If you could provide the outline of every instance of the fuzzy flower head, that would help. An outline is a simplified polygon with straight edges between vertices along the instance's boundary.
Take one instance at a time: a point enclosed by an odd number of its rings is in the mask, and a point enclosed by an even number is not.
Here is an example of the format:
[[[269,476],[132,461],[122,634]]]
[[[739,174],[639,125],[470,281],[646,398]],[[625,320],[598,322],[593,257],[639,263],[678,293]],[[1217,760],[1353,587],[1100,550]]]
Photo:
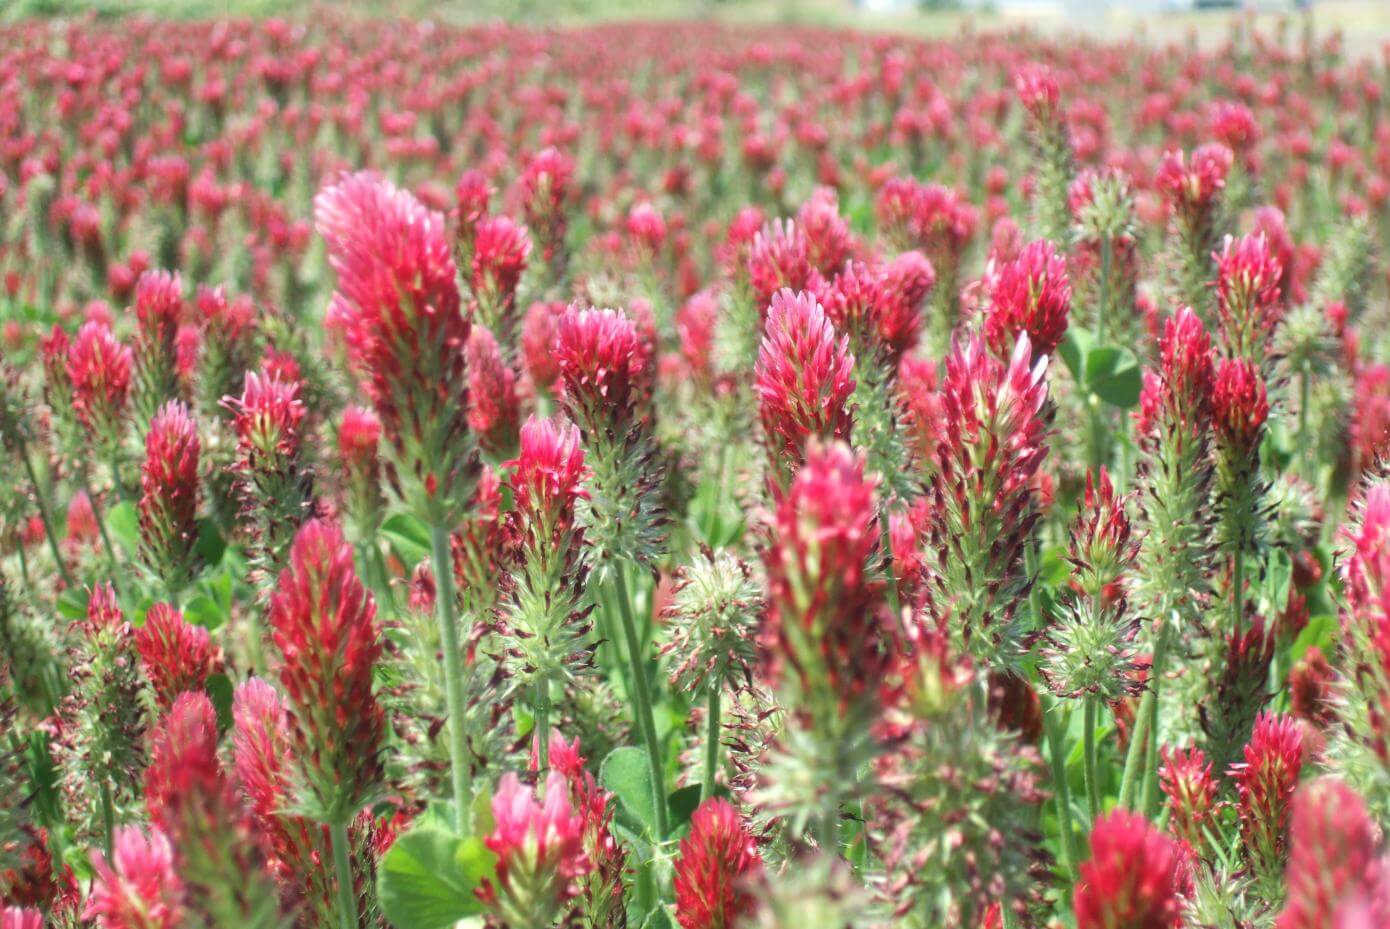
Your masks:
[[[42,911],[37,909],[14,906],[7,906],[0,910],[0,929],[44,929],[44,917]]]
[[[1206,845],[1205,828],[1213,821],[1218,809],[1218,783],[1213,777],[1211,764],[1200,749],[1194,747],[1186,750],[1165,748],[1162,753],[1162,764],[1159,770],[1159,785],[1165,797],[1170,816],[1170,830],[1180,839],[1196,850]]]
[[[1014,88],[1020,102],[1033,118],[1041,122],[1049,122],[1056,112],[1060,101],[1060,88],[1056,76],[1048,66],[1039,64],[1028,64],[1018,70],[1014,78]]]
[[[334,523],[312,519],[299,530],[290,552],[290,563],[281,576],[268,610],[273,639],[282,656],[280,678],[290,705],[294,752],[302,765],[303,787],[300,803],[320,821],[347,823],[376,792],[382,776],[381,745],[384,734],[384,711],[375,696],[373,674],[382,649],[373,600],[354,573],[353,550]]]
[[[83,324],[68,349],[66,364],[66,376],[71,385],[73,406],[79,421],[98,442],[111,443],[118,438],[130,393],[133,363],[133,352],[116,339],[108,324],[94,320]]]
[[[851,399],[854,391],[854,356],[850,353],[848,336],[840,336],[813,295],[782,290],[773,296],[755,370],[760,416],[772,463],[780,481],[786,483],[804,459],[811,439],[848,441],[852,425]]]
[[[1290,832],[1286,903],[1275,924],[1278,929],[1347,929],[1352,926],[1382,926],[1390,923],[1390,862],[1381,852],[1381,831],[1369,813],[1364,800],[1343,782],[1328,776],[1301,787],[1293,797]],[[1351,917],[1364,914],[1366,922],[1358,924]]]
[[[990,294],[990,301],[984,324],[984,333],[992,351],[1001,357],[1008,357],[1020,333],[1027,333],[1035,355],[1051,355],[1066,332],[1072,294],[1065,259],[1046,239],[1027,243],[1016,258],[994,268],[987,278]]]
[[[1285,270],[1262,232],[1239,237],[1226,236],[1222,250],[1214,256],[1217,267],[1216,289],[1222,330],[1230,350],[1235,354],[1258,362],[1263,359],[1282,312],[1282,296],[1280,288]]]
[[[855,250],[853,236],[845,219],[840,215],[837,195],[833,188],[821,187],[816,189],[811,197],[797,212],[796,227],[804,234],[807,247],[807,257],[812,267],[823,276],[831,274],[844,265]],[[790,283],[783,286],[796,286]]]
[[[1141,815],[1118,809],[1097,819],[1091,833],[1091,857],[1079,866],[1079,880],[1073,899],[1073,907],[1078,929],[1179,929],[1183,918],[1183,897],[1190,889],[1189,863],[1182,847],[1151,824]]]
[[[670,603],[664,614],[667,641],[662,651],[672,657],[671,683],[678,692],[697,693],[704,689],[735,686],[751,677],[757,622],[763,611],[763,597],[749,565],[723,548],[716,552],[704,550],[678,571]]]
[[[768,638],[777,642],[775,661],[786,663],[805,701],[793,704],[809,713],[839,715],[875,690],[887,664],[888,655],[880,620],[881,585],[870,576],[869,560],[876,552],[878,540],[875,482],[864,474],[864,462],[842,443],[811,447],[806,462],[776,506],[772,542],[765,555],[768,583]]]
[[[901,358],[917,344],[924,304],[936,285],[936,271],[922,251],[910,250],[897,255],[882,268],[881,277],[884,305],[879,317],[879,339],[888,348],[891,358]]]
[[[516,291],[529,260],[531,244],[525,228],[505,216],[485,217],[476,226],[470,269],[470,288],[477,303],[478,321],[509,340],[515,325],[515,309]]]
[[[147,566],[167,583],[176,587],[188,580],[196,557],[194,546],[198,532],[196,523],[199,493],[199,463],[201,446],[196,425],[187,408],[179,401],[169,401],[152,420],[145,441],[145,458],[141,471],[141,497],[138,505],[142,555]]]
[[[649,399],[652,372],[649,345],[632,320],[622,311],[610,309],[583,309],[573,305],[559,320],[554,349],[564,390],[564,399],[571,416],[585,433],[610,431],[619,435],[633,423]]]
[[[755,237],[747,257],[747,272],[756,305],[765,313],[775,293],[783,289],[802,290],[810,285],[815,268],[811,261],[810,244],[804,231],[792,221],[768,223]]]
[[[1241,832],[1247,854],[1259,874],[1280,874],[1287,847],[1287,830],[1291,799],[1298,784],[1304,757],[1302,731],[1293,717],[1262,713],[1257,719],[1250,739],[1244,750],[1244,761],[1232,766],[1230,773],[1236,784]]]
[[[593,868],[583,846],[584,819],[572,808],[569,787],[563,774],[552,770],[546,778],[539,803],[531,789],[522,786],[514,772],[504,775],[491,801],[495,827],[484,843],[497,857],[495,884],[489,879],[479,891],[480,898],[507,926],[551,926],[576,892],[575,880]]]
[[[141,349],[159,350],[172,349],[176,343],[178,328],[184,313],[184,305],[181,280],[177,274],[153,269],[142,274],[136,285],[134,307]]]
[[[1098,473],[1087,472],[1084,491],[1071,529],[1069,558],[1080,586],[1091,596],[1123,596],[1116,586],[1131,567],[1138,545],[1133,532],[1128,512],[1131,496],[1117,494],[1106,468],[1102,466]]]
[[[467,349],[470,406],[469,423],[484,450],[494,454],[514,447],[519,416],[520,400],[517,393],[515,373],[503,357],[492,331],[482,325],[475,325],[470,334]]]
[[[124,825],[115,831],[111,860],[93,852],[93,884],[83,911],[83,919],[95,920],[100,929],[174,929],[183,923],[183,885],[176,871],[172,849],[166,836],[156,829],[147,834],[137,827]]]
[[[994,356],[978,336],[956,343],[947,359],[939,392],[940,409],[927,548],[933,553],[931,611],[938,628],[949,632],[956,650],[989,663],[1012,655],[1016,646],[1016,615],[1028,586],[1023,567],[1023,549],[1041,512],[1034,479],[1046,456],[1051,413],[1045,377],[1046,358],[1035,361],[1028,337],[1020,334],[1007,363]]]
[[[1155,178],[1155,186],[1175,211],[1181,215],[1205,214],[1210,211],[1216,198],[1224,188],[1233,157],[1229,148],[1219,143],[1213,143],[1196,148],[1188,160],[1181,151],[1176,150],[1166,153]]]
[[[1216,368],[1211,397],[1212,420],[1216,435],[1222,445],[1233,453],[1247,457],[1255,454],[1269,413],[1269,406],[1264,380],[1255,365],[1248,361],[1223,359]]]
[[[1210,339],[1200,319],[1189,308],[1184,308],[1166,322],[1160,342],[1160,366],[1158,372],[1146,372],[1138,416],[1138,432],[1147,437],[1159,428],[1187,432],[1203,430],[1209,417],[1214,375],[1214,365]]]
[[[147,612],[144,625],[135,631],[135,641],[143,669],[152,686],[157,701],[162,709],[168,709],[178,695],[186,691],[202,691],[208,677],[220,664],[218,652],[213,646],[207,629],[186,622],[181,612],[167,603],[155,603]]]
[[[575,166],[574,159],[553,147],[547,147],[527,160],[518,182],[526,223],[539,244],[545,263],[554,268],[565,259],[565,238],[568,225],[568,207],[575,194],[574,178]]]
[[[586,473],[583,449],[577,429],[571,425],[532,416],[521,429],[519,457],[506,464],[512,471],[511,483],[515,510],[531,523],[550,526],[556,531],[565,531],[572,520],[576,501],[585,494],[582,485]]]
[[[676,918],[682,929],[736,929],[754,909],[753,885],[762,874],[762,861],[755,844],[733,806],[721,798],[711,798],[698,807],[692,816],[690,833],[681,843],[675,862],[674,890],[676,899]]]
[[[345,510],[355,535],[363,539],[370,538],[380,524],[384,503],[381,496],[379,447],[381,434],[381,422],[372,410],[366,407],[351,405],[344,410],[338,429],[338,451],[344,479]]]
[[[372,173],[359,173],[321,191],[315,201],[316,224],[327,244],[329,260],[339,279],[329,310],[329,322],[342,330],[350,360],[380,418],[387,447],[387,478],[397,496],[416,514],[444,523],[455,522],[471,499],[479,465],[469,427],[465,350],[471,325],[462,314],[455,270],[441,215],[427,209],[408,193]]]
[[[247,372],[242,394],[236,398],[229,398],[225,404],[233,413],[233,423],[242,457],[241,467],[248,473],[283,468],[284,463],[298,456],[300,449],[300,426],[305,415],[305,408],[299,396],[300,386],[298,381],[283,380],[277,373]]]
[[[193,822],[205,811],[198,809],[226,788],[217,754],[218,732],[215,711],[208,697],[202,693],[185,692],[179,695],[151,733],[150,763],[145,775],[145,802],[151,820],[182,848],[190,830],[219,824]]]

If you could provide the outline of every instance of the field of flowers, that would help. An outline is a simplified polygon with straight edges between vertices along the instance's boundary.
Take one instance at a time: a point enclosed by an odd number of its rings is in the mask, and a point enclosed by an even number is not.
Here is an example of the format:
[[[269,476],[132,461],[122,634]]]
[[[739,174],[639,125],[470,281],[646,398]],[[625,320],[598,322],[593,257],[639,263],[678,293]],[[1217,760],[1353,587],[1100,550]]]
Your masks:
[[[1298,26],[1236,33],[1215,49],[981,33],[934,41],[823,30],[620,25],[561,31],[311,18],[300,21],[39,20],[0,28],[0,885],[3,929],[449,929],[859,929],[1385,929],[1390,920],[1390,305],[1380,252],[1390,236],[1390,59],[1362,59]]]

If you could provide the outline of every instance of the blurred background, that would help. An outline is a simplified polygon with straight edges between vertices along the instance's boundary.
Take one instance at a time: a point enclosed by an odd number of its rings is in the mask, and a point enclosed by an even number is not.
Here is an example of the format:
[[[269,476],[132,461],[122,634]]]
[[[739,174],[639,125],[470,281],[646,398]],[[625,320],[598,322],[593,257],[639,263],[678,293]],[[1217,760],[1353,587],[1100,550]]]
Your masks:
[[[0,0],[0,20],[37,16],[94,15],[111,16],[146,14],[165,17],[366,15],[429,18],[456,23],[504,20],[539,26],[571,26],[595,21],[709,19],[733,23],[772,26],[783,22],[948,36],[962,29],[1002,29],[1017,28],[1090,34],[1108,38],[1137,37],[1151,42],[1190,41],[1209,45],[1223,41],[1233,27],[1244,22],[1266,27],[1313,28],[1318,34],[1342,33],[1349,53],[1381,55],[1390,39],[1390,0],[313,0]]]

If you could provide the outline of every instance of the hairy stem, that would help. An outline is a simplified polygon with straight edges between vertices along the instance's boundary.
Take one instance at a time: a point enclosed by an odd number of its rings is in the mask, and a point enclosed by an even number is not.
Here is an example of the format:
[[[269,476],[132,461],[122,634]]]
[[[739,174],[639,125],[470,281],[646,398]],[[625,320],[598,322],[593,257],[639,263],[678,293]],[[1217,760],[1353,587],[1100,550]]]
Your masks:
[[[29,480],[34,490],[35,499],[50,548],[58,569],[64,580],[70,586],[75,585],[75,581],[64,562],[54,530],[51,513],[44,490],[40,484],[28,454],[27,445],[22,437],[19,440],[19,454]]]
[[[1084,740],[1084,773],[1089,811],[1092,821],[1101,813],[1101,802],[1097,769],[1097,751],[1095,735],[1098,713],[1098,698],[1088,695],[1084,700],[1083,734]]]
[[[329,827],[335,867],[339,901],[340,926],[344,929],[357,929],[359,922],[356,896],[349,855],[349,842],[346,825],[342,823],[333,823]]]
[[[708,697],[707,716],[707,728],[705,742],[704,770],[701,785],[701,802],[708,800],[713,794],[716,784],[717,774],[719,767],[721,724],[722,709],[721,705],[722,687],[716,680],[711,687]]]
[[[1066,757],[1065,748],[1065,727],[1060,719],[1064,706],[1062,701],[1054,700],[1044,713],[1044,724],[1052,773],[1053,786],[1057,807],[1059,826],[1062,837],[1061,847],[1062,865],[1069,876],[1073,874],[1077,860],[1071,812],[1071,799],[1065,768]]]
[[[667,833],[666,801],[664,794],[664,766],[654,724],[650,693],[640,642],[627,585],[624,565],[618,563],[613,570],[615,592],[627,650],[635,721],[648,756],[658,841],[663,840]]]
[[[1148,684],[1137,711],[1122,777],[1119,799],[1119,806],[1133,809],[1140,781],[1146,780],[1147,774],[1146,764],[1156,768],[1156,758],[1148,758],[1151,737],[1151,728],[1156,725],[1158,691],[1164,670],[1173,621],[1172,616],[1164,619],[1157,635],[1152,663],[1149,673]]]
[[[437,521],[431,528],[432,562],[436,588],[436,611],[444,664],[448,717],[447,721],[456,831],[461,835],[467,835],[469,828],[469,809],[471,805],[471,768],[467,754],[462,660],[453,584],[453,574],[449,529]]]

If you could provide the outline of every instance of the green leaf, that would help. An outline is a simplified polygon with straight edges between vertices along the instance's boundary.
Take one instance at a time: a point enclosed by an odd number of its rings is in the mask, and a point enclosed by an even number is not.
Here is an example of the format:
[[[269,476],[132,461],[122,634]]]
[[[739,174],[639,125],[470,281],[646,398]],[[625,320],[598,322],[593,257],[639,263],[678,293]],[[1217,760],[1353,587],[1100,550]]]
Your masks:
[[[1142,386],[1142,369],[1137,359],[1129,349],[1112,346],[1100,346],[1093,349],[1086,355],[1084,385],[1108,404],[1123,409],[1131,408],[1137,404]]]
[[[411,515],[399,512],[385,520],[380,531],[384,535],[405,564],[412,565],[429,558],[432,550],[429,529],[423,522]]]
[[[65,589],[58,597],[56,605],[60,615],[69,620],[77,620],[86,616],[89,596],[86,588],[78,586]]]
[[[215,673],[208,676],[205,686],[205,690],[216,712],[219,728],[224,731],[230,729],[233,723],[233,710],[234,687],[228,675],[221,673]]]
[[[1085,385],[1085,359],[1095,345],[1094,335],[1084,328],[1072,326],[1067,331],[1058,346],[1057,353],[1078,383]]]
[[[689,822],[700,803],[700,796],[703,785],[693,784],[679,789],[671,794],[668,799],[668,808],[670,812],[669,822],[673,831],[679,829]]]
[[[134,504],[128,501],[124,501],[109,508],[104,515],[107,532],[113,543],[123,549],[126,554],[133,556],[138,554],[140,534],[136,509]]]
[[[197,520],[197,539],[195,545],[195,551],[204,565],[213,566],[219,565],[226,549],[226,543],[215,522],[207,517]]]
[[[398,838],[382,862],[377,886],[383,915],[398,929],[447,929],[460,920],[479,914],[483,910],[475,892],[483,880],[492,876],[496,866],[496,856],[477,838],[464,839],[434,826],[415,827]]]
[[[605,759],[600,768],[599,781],[618,798],[620,815],[625,813],[632,822],[633,831],[654,834],[656,821],[649,763],[645,752],[633,746],[623,746],[613,750]]]

